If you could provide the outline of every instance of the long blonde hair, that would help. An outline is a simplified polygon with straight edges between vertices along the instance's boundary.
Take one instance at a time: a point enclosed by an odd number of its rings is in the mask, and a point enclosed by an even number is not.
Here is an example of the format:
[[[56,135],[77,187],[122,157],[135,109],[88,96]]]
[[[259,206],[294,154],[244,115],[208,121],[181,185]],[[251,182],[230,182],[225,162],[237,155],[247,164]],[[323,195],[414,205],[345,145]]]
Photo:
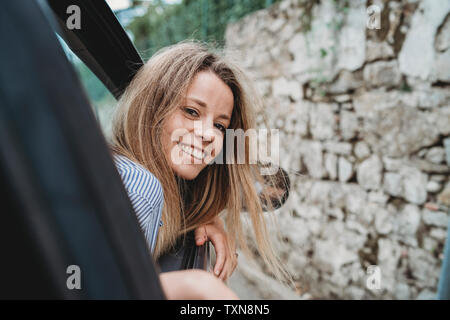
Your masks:
[[[224,217],[229,240],[236,244],[246,253],[251,255],[243,230],[241,219],[241,211],[244,204],[252,225],[259,254],[276,277],[280,279],[287,275],[271,245],[263,214],[261,201],[255,188],[255,180],[264,183],[257,166],[246,161],[242,164],[220,164],[214,163],[206,166],[193,181],[185,181],[176,177],[169,165],[168,156],[162,152],[161,135],[165,119],[179,106],[196,74],[201,71],[211,71],[233,90],[234,106],[229,129],[241,129],[245,131],[255,127],[254,108],[260,101],[249,81],[239,67],[221,55],[211,50],[204,44],[192,41],[186,41],[160,50],[142,66],[120,98],[113,122],[111,147],[114,152],[142,165],[155,175],[161,183],[164,191],[164,204],[162,218],[164,226],[160,228],[154,255],[155,259],[172,248],[179,236],[210,221],[226,210]],[[245,154],[248,154],[249,146],[245,140]],[[268,196],[264,195],[269,204]]]

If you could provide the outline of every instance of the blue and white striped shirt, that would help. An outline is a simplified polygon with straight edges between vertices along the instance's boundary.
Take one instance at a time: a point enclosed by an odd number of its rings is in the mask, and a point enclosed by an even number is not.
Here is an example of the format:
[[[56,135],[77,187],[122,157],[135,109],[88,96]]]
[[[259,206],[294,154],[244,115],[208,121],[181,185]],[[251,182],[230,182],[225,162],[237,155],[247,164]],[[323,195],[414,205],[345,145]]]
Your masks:
[[[162,186],[159,180],[149,171],[140,165],[123,156],[118,155],[114,155],[114,159],[115,163],[131,202],[150,249],[153,253],[155,247],[159,226],[162,226],[161,218],[164,199]]]

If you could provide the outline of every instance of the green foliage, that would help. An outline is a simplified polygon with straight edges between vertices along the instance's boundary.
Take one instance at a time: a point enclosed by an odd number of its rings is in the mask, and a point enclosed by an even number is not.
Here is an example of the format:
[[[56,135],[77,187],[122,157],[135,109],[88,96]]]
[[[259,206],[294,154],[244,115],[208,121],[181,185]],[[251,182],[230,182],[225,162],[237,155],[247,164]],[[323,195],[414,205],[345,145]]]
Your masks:
[[[78,73],[83,86],[87,93],[91,101],[98,102],[106,99],[110,94],[108,90],[104,86],[100,80],[95,76],[85,64],[80,61],[80,62],[74,64]]]
[[[410,87],[406,81],[403,81],[401,85],[399,90],[405,92],[411,92],[413,91],[411,87]]]
[[[92,72],[69,48],[62,39],[58,38],[63,49],[68,59],[73,66],[85,91],[95,114],[98,119],[103,110],[108,109],[115,105],[115,100],[111,93],[107,89],[103,84]]]
[[[148,11],[144,16],[136,18],[128,27],[135,37],[135,44],[137,48],[146,59],[159,49],[186,39],[195,39],[208,42],[213,42],[223,46],[224,42],[224,35],[227,24],[238,20],[247,14],[257,10],[262,9],[278,0],[184,0],[178,4],[166,4],[162,1],[153,1],[150,5]]]
[[[320,1],[318,0],[298,0],[298,5],[303,8],[304,13],[302,14],[300,18],[301,26],[302,26],[301,30],[306,33],[310,31],[311,29],[311,25],[313,17],[313,12],[312,12],[315,5],[320,3]]]
[[[105,135],[109,134],[111,121],[110,114],[113,108],[116,104],[115,98],[112,95],[99,79],[94,75],[86,65],[77,58],[73,57],[71,60],[79,77],[85,91],[93,109],[94,113],[102,128]]]
[[[145,59],[161,48],[189,38],[216,43],[223,45],[225,28],[229,22],[233,22],[256,10],[264,8],[278,0],[219,0],[215,1],[205,0],[185,0],[181,3],[169,5],[162,0],[153,0],[148,11],[144,16],[136,18],[127,28],[133,33],[136,46]],[[95,113],[106,134],[110,129],[110,115],[112,108],[116,103],[114,98],[95,75],[88,69],[86,65],[73,55],[68,48],[64,47],[79,76],[81,82],[88,96]],[[133,0],[133,5],[140,5],[140,0]]]

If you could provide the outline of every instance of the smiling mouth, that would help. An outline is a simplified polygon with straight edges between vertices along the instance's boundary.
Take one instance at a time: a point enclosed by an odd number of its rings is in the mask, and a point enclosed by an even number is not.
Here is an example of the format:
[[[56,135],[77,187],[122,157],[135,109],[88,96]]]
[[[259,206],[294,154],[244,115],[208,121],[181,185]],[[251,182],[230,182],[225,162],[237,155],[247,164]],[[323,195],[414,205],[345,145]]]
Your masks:
[[[193,157],[198,160],[202,160],[206,157],[206,153],[190,146],[185,144],[179,143],[178,144],[178,145],[183,152]]]

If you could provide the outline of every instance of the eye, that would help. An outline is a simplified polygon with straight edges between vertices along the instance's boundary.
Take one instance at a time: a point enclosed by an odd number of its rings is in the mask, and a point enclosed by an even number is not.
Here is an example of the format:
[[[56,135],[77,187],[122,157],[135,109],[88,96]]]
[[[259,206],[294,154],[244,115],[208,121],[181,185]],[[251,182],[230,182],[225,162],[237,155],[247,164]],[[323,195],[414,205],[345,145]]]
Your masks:
[[[192,116],[196,116],[195,117],[199,115],[197,111],[193,109],[188,107],[185,107],[183,108],[184,112],[185,112],[190,115]]]
[[[223,133],[225,133],[226,129],[224,126],[219,123],[215,124],[218,129]]]

